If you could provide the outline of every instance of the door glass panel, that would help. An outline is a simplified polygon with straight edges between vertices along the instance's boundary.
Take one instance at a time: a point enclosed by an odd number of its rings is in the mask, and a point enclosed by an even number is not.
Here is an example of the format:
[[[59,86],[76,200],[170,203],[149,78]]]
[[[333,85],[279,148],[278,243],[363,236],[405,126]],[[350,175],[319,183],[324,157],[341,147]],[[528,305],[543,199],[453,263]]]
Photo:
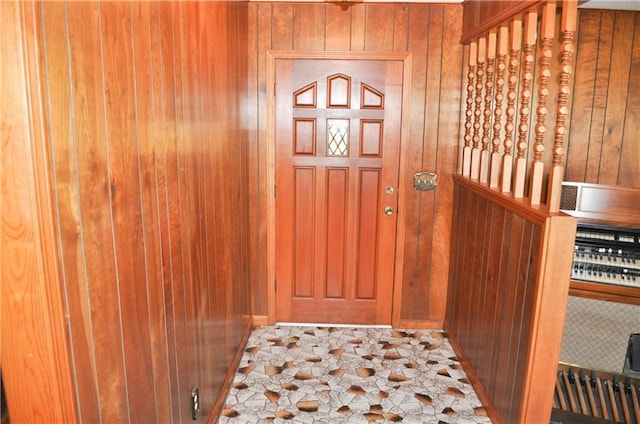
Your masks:
[[[327,156],[343,156],[345,157],[349,155],[348,145],[349,145],[349,119],[327,119]]]

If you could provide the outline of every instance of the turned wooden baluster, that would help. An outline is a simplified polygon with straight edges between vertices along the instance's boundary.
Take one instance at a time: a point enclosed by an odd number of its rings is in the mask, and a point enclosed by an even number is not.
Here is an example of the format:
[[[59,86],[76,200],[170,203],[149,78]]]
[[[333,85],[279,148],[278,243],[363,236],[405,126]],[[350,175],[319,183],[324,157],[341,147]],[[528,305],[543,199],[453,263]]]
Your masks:
[[[469,45],[468,77],[467,84],[466,110],[465,115],[465,126],[464,143],[462,163],[462,175],[469,178],[471,174],[471,157],[472,133],[473,103],[474,99],[473,92],[475,84],[475,80],[477,59],[477,41],[472,41]]]
[[[519,59],[518,59],[521,46],[522,34],[522,20],[518,18],[512,21],[511,26],[511,47],[509,61],[509,67],[507,103],[505,133],[505,138],[503,142],[504,150],[502,166],[502,177],[501,188],[502,192],[511,192],[511,183],[513,164],[513,158],[512,154],[515,113],[515,108],[516,94],[518,79]]]
[[[553,159],[552,165],[549,176],[548,201],[549,212],[558,212],[560,203],[561,186],[564,172],[564,159],[565,151],[564,146],[567,130],[565,123],[568,117],[569,112],[569,108],[567,104],[570,91],[569,81],[572,70],[571,61],[574,50],[573,40],[575,35],[577,20],[577,2],[574,0],[564,0],[563,5],[561,26],[562,40],[560,63],[560,75],[559,80],[556,124],[554,134]]]
[[[534,53],[536,41],[537,21],[537,11],[531,11],[526,14],[525,21],[522,71],[520,95],[520,104],[518,132],[517,153],[515,164],[515,168],[513,194],[515,198],[522,198],[524,195],[524,190],[527,164],[526,159],[529,132],[530,108],[532,93],[534,58]]]
[[[497,68],[495,90],[495,103],[494,108],[493,131],[491,160],[490,175],[490,187],[497,188],[499,184],[501,155],[499,151],[502,126],[503,102],[504,97],[503,92],[505,81],[506,58],[508,50],[509,35],[507,26],[502,26],[499,30],[497,61]]]
[[[539,71],[537,121],[535,128],[535,140],[533,148],[533,160],[531,165],[530,178],[530,201],[532,205],[539,205],[541,202],[542,188],[544,171],[544,164],[542,160],[544,149],[544,139],[547,128],[545,122],[548,111],[547,104],[547,100],[549,93],[548,85],[551,74],[550,65],[553,53],[552,49],[555,27],[556,2],[550,1],[543,6],[541,24],[541,53],[539,61]]]
[[[476,82],[475,99],[474,118],[473,129],[474,127],[473,138],[473,145],[471,157],[471,179],[479,179],[480,163],[480,146],[481,134],[482,100],[484,65],[486,58],[486,39],[481,37],[478,41],[478,49],[476,73]]]
[[[495,30],[491,30],[489,34],[487,44],[487,63],[485,83],[485,99],[483,128],[482,147],[480,163],[480,183],[487,183],[489,174],[489,150],[491,123],[491,110],[494,97],[493,89],[494,85],[495,60],[496,50],[497,34]]]

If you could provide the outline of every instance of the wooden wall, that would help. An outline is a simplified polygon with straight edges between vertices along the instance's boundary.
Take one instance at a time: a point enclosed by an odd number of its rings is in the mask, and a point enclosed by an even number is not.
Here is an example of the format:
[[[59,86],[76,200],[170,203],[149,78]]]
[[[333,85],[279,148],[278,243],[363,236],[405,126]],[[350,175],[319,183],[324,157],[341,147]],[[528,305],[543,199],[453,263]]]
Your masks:
[[[441,322],[444,317],[449,257],[450,217],[452,197],[451,174],[455,172],[462,75],[462,48],[460,44],[462,5],[386,4],[357,4],[345,10],[334,4],[250,3],[249,8],[249,97],[251,102],[249,123],[258,123],[250,136],[250,180],[257,182],[251,193],[252,210],[251,223],[251,260],[254,315],[267,315],[266,211],[267,196],[274,191],[266,187],[267,153],[266,78],[266,52],[271,49],[286,50],[357,51],[407,51],[412,53],[412,60],[410,145],[408,149],[407,176],[423,170],[438,172],[438,188],[431,192],[418,192],[410,188],[407,194],[404,270],[396,270],[403,273],[402,319],[410,321],[432,320]],[[411,181],[400,183],[413,187]]]
[[[566,168],[565,180],[640,188],[640,12],[591,10],[583,9],[579,15],[574,86]]]
[[[503,423],[540,423],[549,421],[555,377],[554,365],[559,359],[575,231],[575,218],[565,215],[549,215],[543,208],[531,207],[520,201],[463,177],[456,176],[454,193],[452,251],[446,318],[446,325],[453,343],[462,350],[464,359],[473,369],[472,378],[482,385],[483,403],[496,411]]]
[[[207,420],[251,320],[248,251],[248,156],[245,105],[247,86],[247,3],[238,2],[122,2],[60,2],[22,3],[19,10],[8,6],[11,28],[23,31],[26,62],[16,80],[26,79],[28,99],[13,110],[23,115],[34,129],[31,133],[7,131],[16,123],[3,112],[3,205],[23,205],[22,185],[4,177],[14,175],[40,178],[34,194],[51,203],[40,209],[43,234],[51,235],[49,258],[59,261],[44,264],[50,275],[43,289],[37,275],[27,272],[28,260],[15,265],[16,255],[4,255],[34,237],[14,230],[30,209],[2,210],[2,366],[12,422],[32,422],[48,416],[51,403],[34,403],[52,384],[30,376],[48,375],[47,362],[39,369],[26,342],[51,337],[29,300],[37,289],[60,293],[58,308],[67,316],[66,336],[71,379],[77,398],[77,418],[84,422],[190,422],[190,392],[193,385],[200,388],[201,406],[200,421]],[[16,55],[20,66],[21,44],[3,36],[2,55]],[[13,154],[22,144],[33,147],[34,155]],[[39,259],[42,242],[24,256]],[[34,316],[36,324],[16,318]]]
[[[466,43],[472,39],[485,34],[490,29],[498,25],[513,16],[528,9],[538,3],[543,2],[540,0],[465,0],[464,5],[461,42]]]

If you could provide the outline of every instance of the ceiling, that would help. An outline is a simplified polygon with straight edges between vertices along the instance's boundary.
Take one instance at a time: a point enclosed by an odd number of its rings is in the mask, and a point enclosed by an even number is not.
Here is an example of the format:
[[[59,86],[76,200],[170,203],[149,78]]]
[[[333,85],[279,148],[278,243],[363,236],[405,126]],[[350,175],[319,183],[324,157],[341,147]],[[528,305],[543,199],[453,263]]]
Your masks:
[[[625,10],[640,11],[640,0],[588,0],[583,2],[579,6],[579,8],[607,9],[620,10]]]

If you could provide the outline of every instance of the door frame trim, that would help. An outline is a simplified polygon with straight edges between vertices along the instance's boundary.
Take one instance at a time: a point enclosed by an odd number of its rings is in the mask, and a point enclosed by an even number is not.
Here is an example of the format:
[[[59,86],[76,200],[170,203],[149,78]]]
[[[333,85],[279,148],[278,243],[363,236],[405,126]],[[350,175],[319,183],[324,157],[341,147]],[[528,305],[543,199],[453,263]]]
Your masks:
[[[406,166],[406,161],[410,120],[410,93],[412,54],[408,52],[338,51],[334,52],[289,50],[267,50],[267,57],[267,164],[266,175],[268,191],[275,187],[275,121],[275,103],[276,61],[280,59],[316,59],[339,60],[372,60],[399,61],[403,62],[403,77],[399,165],[398,202],[396,231],[391,325],[396,326],[400,321],[404,250],[406,193],[411,187]],[[267,198],[267,209],[266,213],[267,229],[267,321],[272,324],[276,322],[276,289],[275,285],[276,269],[276,240],[275,233],[276,229],[275,214],[276,210],[275,197],[272,193]]]

